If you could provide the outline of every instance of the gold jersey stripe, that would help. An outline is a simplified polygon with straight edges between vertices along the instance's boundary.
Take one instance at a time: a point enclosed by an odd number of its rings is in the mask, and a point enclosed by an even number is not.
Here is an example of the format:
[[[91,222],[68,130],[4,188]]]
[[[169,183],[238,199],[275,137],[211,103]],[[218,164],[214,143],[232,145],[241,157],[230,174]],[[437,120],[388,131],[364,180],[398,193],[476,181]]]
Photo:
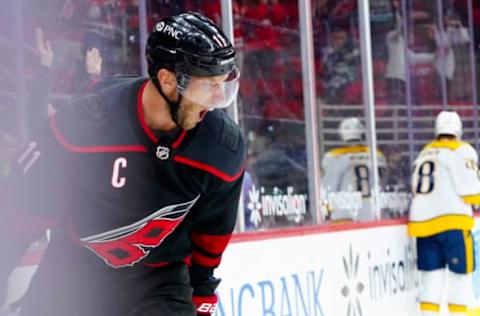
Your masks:
[[[471,232],[468,230],[463,232],[464,238],[466,257],[466,272],[469,273],[473,272],[474,268],[474,262],[473,253],[474,255],[473,246],[473,238]]]
[[[360,145],[356,146],[351,146],[339,148],[334,149],[328,152],[329,155],[334,156],[338,156],[346,154],[357,153],[366,153],[370,151],[369,147],[363,145]],[[383,153],[381,151],[377,150],[377,154],[378,154],[383,157]]]
[[[459,313],[463,313],[467,314],[468,310],[468,307],[463,305],[449,304],[448,303],[448,308],[450,312]]]
[[[425,146],[425,149],[434,148],[446,148],[454,151],[466,143],[461,141],[447,140],[449,141],[443,140],[438,140],[434,141]]]
[[[408,233],[410,236],[421,237],[425,237],[440,233],[445,231],[454,229],[465,230],[471,230],[474,225],[474,219],[470,216],[462,214],[457,214],[455,215],[446,215],[419,222],[410,221],[407,226],[408,228]]]
[[[470,204],[480,204],[480,194],[476,194],[478,195],[471,195],[461,196],[461,197],[465,203]]]
[[[421,301],[420,306],[421,311],[426,311],[439,312],[440,310],[440,305],[432,303],[422,302]]]

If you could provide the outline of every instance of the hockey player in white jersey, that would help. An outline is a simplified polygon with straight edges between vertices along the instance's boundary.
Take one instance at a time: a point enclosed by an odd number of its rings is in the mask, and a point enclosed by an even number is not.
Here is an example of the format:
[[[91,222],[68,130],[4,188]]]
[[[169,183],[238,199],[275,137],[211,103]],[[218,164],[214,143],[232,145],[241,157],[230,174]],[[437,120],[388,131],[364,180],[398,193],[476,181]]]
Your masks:
[[[357,118],[346,118],[340,124],[338,130],[341,140],[345,142],[345,146],[333,149],[326,153],[322,161],[322,180],[321,184],[326,195],[331,213],[330,217],[332,221],[358,220],[362,221],[374,219],[374,210],[371,202],[372,188],[371,156],[369,147],[365,145],[365,125]],[[386,160],[382,152],[377,149],[379,171],[381,182],[384,178],[386,167]],[[352,198],[356,196],[359,198]]]
[[[424,147],[415,161],[412,179],[412,188],[413,196],[408,227],[409,235],[417,237],[418,268],[422,278],[422,288],[420,294],[420,308],[423,316],[439,315],[444,279],[447,269],[449,286],[448,295],[448,305],[450,316],[467,315],[472,286],[470,276],[474,269],[473,244],[471,230],[474,224],[471,204],[480,204],[480,183],[478,169],[478,154],[470,144],[461,141],[462,125],[460,118],[456,112],[441,111],[437,117],[435,124],[436,139]]]

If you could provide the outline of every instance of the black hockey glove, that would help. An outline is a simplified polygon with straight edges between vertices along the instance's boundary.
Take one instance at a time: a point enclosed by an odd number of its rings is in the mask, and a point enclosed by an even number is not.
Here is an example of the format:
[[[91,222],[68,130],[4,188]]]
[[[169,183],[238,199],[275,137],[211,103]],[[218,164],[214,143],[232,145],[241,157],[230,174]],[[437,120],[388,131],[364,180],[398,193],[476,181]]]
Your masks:
[[[216,294],[215,295],[215,290],[218,286],[221,281],[221,279],[213,277],[209,279],[196,284],[192,284],[193,290],[193,301],[196,307],[197,315],[213,315],[217,307],[218,298]]]

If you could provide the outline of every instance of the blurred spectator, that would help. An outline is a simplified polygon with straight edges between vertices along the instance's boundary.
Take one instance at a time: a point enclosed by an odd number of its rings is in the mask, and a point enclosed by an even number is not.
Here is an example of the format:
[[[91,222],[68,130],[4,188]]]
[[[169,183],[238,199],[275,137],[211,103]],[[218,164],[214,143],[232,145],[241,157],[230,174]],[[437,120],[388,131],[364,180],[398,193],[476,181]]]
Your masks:
[[[42,29],[38,28],[36,30],[36,46],[39,56],[40,60],[40,64],[46,67],[51,68],[53,63],[53,52],[50,41],[48,40],[44,41],[44,35]]]
[[[357,4],[355,0],[317,0],[312,2],[312,11],[315,18],[319,18],[323,20],[327,20],[329,24],[330,23],[339,26],[346,27],[350,25],[351,20],[357,13]]]
[[[93,77],[97,78],[101,76],[102,68],[102,63],[103,59],[100,54],[100,51],[95,47],[86,51],[86,64],[85,62],[86,70],[87,74],[91,75]]]
[[[49,114],[55,111],[63,103],[59,102],[50,103],[50,87],[55,55],[50,41],[45,39],[43,29],[37,28],[35,32],[35,36],[36,48],[35,52],[39,60],[34,65],[34,70],[28,78],[28,99],[27,103],[28,109],[28,124],[30,131],[35,131],[46,119]],[[74,83],[74,88],[69,92],[73,95],[89,89],[94,84],[100,79],[103,59],[98,49],[94,47],[86,51],[82,67],[76,75]]]
[[[327,104],[344,104],[345,90],[349,85],[355,82],[358,78],[358,66],[360,62],[360,53],[358,47],[355,47],[354,43],[348,33],[344,28],[337,28],[332,31],[331,36],[331,41],[330,46],[324,51],[324,63],[325,97]]]
[[[406,92],[406,83],[407,59],[409,64],[410,65],[426,65],[426,68],[433,69],[433,64],[435,60],[435,52],[416,52],[406,46],[407,44],[404,37],[404,30],[402,18],[398,10],[395,17],[395,28],[387,33],[386,37],[386,41],[388,53],[388,58],[385,76],[387,81],[387,89],[388,101],[392,104],[405,104],[406,100],[405,94]],[[410,37],[413,38],[414,34],[413,30],[410,29]],[[412,92],[413,97],[417,95]],[[416,72],[414,68],[412,72]]]
[[[90,49],[86,51],[85,68],[88,82],[85,84],[87,90],[100,79],[102,71],[102,67],[103,59],[101,55],[99,50],[95,47]]]
[[[50,84],[54,54],[49,40],[45,40],[43,30],[37,27],[35,31],[36,52],[38,55],[38,61],[37,68],[32,75],[29,85],[29,97],[27,102],[28,110],[28,125],[30,131],[34,131],[39,128],[48,115],[47,107],[50,88]]]
[[[318,0],[316,1],[312,1],[312,19],[314,39],[314,47],[316,58],[321,58],[322,50],[326,47],[328,42],[327,39],[326,29],[328,28],[327,9],[328,0]]]
[[[328,11],[328,6],[329,0],[315,0],[317,1],[312,1],[312,16],[317,20],[325,19],[327,17]]]
[[[120,9],[115,1],[111,2],[103,3],[105,1],[96,0],[92,0],[86,14],[84,21],[84,28],[85,32],[84,39],[84,45],[86,49],[97,47],[105,58],[104,62],[104,66],[108,74],[113,74],[117,73],[116,65],[120,64],[119,48],[121,41],[117,40],[122,32],[120,28]]]
[[[411,96],[414,104],[438,104],[442,101],[441,97],[442,77],[446,79],[450,84],[454,76],[465,73],[465,71],[455,71],[470,63],[462,61],[468,59],[468,53],[461,51],[468,51],[469,34],[467,30],[461,27],[460,16],[454,12],[451,3],[446,3],[444,7],[445,14],[444,21],[436,21],[438,6],[434,3],[422,3],[418,1],[411,4],[407,3],[409,25],[405,26],[404,21],[402,2],[398,0],[393,0],[392,5],[394,16],[394,28],[387,33],[385,39],[388,52],[388,60],[386,73],[388,102],[392,104],[405,104],[406,100],[405,76],[407,71],[411,76]],[[457,93],[469,94],[463,89],[456,89]]]
[[[451,46],[449,57],[451,65],[451,76],[448,80],[448,95],[449,103],[466,102],[472,102],[472,86],[466,83],[471,80],[471,73],[472,69],[470,59],[470,35],[468,29],[463,26],[460,16],[450,10],[444,19],[445,35]]]

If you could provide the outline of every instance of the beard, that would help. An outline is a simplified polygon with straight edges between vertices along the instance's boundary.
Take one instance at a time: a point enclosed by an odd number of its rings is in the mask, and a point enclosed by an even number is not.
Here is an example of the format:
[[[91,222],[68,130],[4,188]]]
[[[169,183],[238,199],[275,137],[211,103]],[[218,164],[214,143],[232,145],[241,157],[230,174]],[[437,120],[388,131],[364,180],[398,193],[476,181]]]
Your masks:
[[[179,126],[180,127],[185,130],[190,130],[196,127],[197,123],[197,122],[190,120],[184,119],[182,120],[179,116],[178,120]]]
[[[191,130],[191,129],[195,128],[199,121],[200,115],[197,111],[194,110],[192,106],[189,106],[185,104],[181,104],[178,111],[177,116],[177,122],[180,128],[187,130]]]

